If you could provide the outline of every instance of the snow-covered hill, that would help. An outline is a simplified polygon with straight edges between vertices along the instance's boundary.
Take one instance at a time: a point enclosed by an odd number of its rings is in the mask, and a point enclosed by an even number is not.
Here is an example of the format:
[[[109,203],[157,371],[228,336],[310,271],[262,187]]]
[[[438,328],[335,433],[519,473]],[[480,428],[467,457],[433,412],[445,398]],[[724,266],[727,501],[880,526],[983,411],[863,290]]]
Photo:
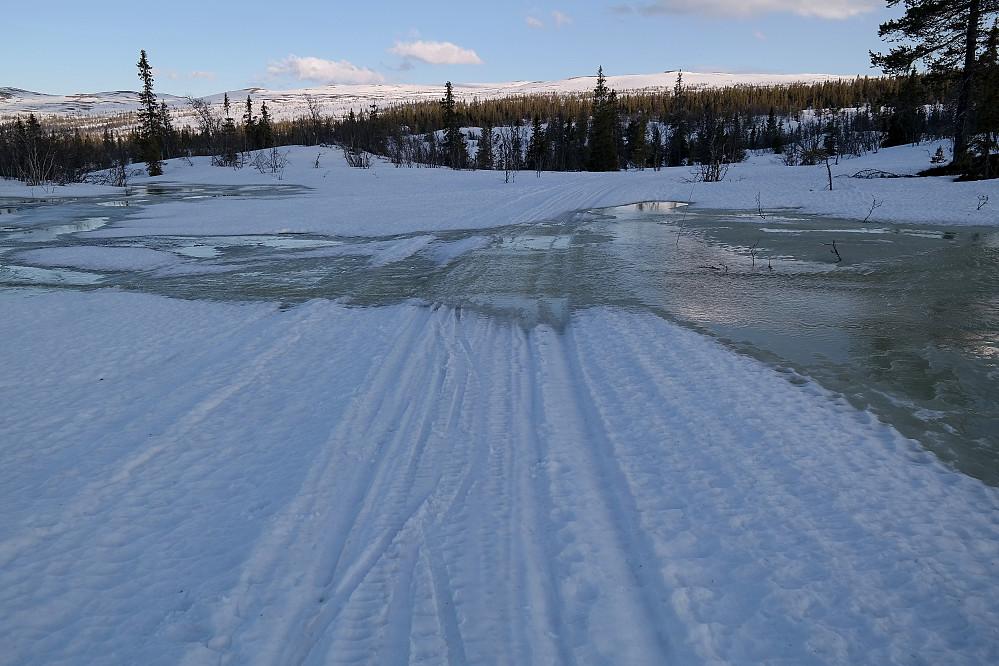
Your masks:
[[[273,91],[257,88],[227,91],[238,115],[247,96],[252,98],[257,109],[261,102],[266,102],[273,119],[295,118],[307,113],[309,97],[327,114],[338,115],[369,108],[373,103],[383,107],[409,102],[439,99],[443,93],[443,82],[439,85],[393,84],[371,85],[331,85],[287,91]],[[33,113],[39,117],[81,116],[111,119],[120,114],[134,112],[139,107],[138,92],[120,91],[65,95],[52,95],[11,88],[0,88],[0,118]],[[466,83],[454,85],[455,95],[460,99],[488,99],[523,95],[561,93],[582,93],[592,90],[595,84],[595,76],[586,76],[548,82],[520,81],[501,83]],[[744,84],[773,85],[804,81],[811,82],[833,81],[854,78],[850,76],[818,74],[739,74],[682,72],[684,85],[695,87],[719,87]],[[673,87],[680,72],[669,71],[655,74],[608,76],[608,86],[619,92],[647,90],[667,90]],[[190,103],[187,98],[173,95],[157,95],[183,120]],[[213,103],[222,103],[224,92],[204,98]]]

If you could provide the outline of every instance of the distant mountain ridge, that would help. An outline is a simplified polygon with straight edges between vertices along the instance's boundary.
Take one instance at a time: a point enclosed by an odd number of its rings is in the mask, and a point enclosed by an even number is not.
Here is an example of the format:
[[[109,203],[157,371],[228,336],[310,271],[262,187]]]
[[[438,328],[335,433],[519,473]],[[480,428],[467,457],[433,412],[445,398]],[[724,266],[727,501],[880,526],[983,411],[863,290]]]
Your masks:
[[[368,109],[373,103],[383,108],[398,104],[439,99],[443,95],[444,83],[437,85],[413,84],[380,84],[362,85],[334,84],[294,90],[276,91],[254,88],[227,91],[236,117],[240,116],[247,96],[251,97],[256,112],[265,101],[272,119],[288,119],[307,114],[310,99],[321,107],[326,114],[337,115]],[[138,92],[122,91],[53,95],[0,86],[0,119],[34,114],[40,118],[72,116],[79,117],[109,118],[134,112],[139,108]],[[685,86],[699,88],[738,85],[782,85],[801,82],[814,83],[855,79],[856,75],[802,74],[743,74],[683,72],[674,70],[655,74],[607,76],[607,85],[618,92],[671,90],[681,74]],[[594,88],[596,76],[584,76],[554,81],[518,81],[502,83],[459,83],[452,86],[458,100],[489,99],[524,95],[586,93]],[[157,97],[181,119],[189,115],[189,100],[185,97],[158,93]],[[212,103],[222,103],[224,92],[201,98]]]

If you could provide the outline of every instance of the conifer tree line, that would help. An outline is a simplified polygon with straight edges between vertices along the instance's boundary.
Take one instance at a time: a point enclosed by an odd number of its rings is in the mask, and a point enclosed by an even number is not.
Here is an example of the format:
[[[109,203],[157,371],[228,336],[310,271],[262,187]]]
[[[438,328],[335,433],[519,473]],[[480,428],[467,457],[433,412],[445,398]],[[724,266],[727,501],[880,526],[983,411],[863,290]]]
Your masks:
[[[292,120],[273,121],[266,103],[257,104],[251,97],[235,102],[226,95],[221,106],[191,98],[194,126],[174,127],[166,107],[150,95],[141,95],[142,106],[132,130],[100,130],[29,117],[0,123],[0,176],[32,182],[75,183],[91,172],[142,163],[155,172],[166,159],[209,155],[216,166],[241,167],[248,151],[287,145],[337,145],[352,153],[366,152],[386,157],[399,166],[441,166],[459,168],[570,171],[658,168],[715,160],[740,161],[748,150],[776,150],[797,145],[814,148],[817,136],[834,126],[846,151],[873,150],[882,143],[910,143],[948,135],[949,120],[943,103],[950,91],[945,84],[920,75],[776,86],[737,86],[707,89],[685,87],[680,80],[672,91],[618,93],[609,89],[600,70],[593,94],[549,94],[467,101],[456,99],[452,87],[446,84],[440,101],[405,104],[384,109],[375,106],[337,118],[325,114],[317,102],[307,99],[307,112]]]
[[[440,102],[420,102],[355,114],[328,123],[329,137],[336,142],[348,141],[353,148],[385,156],[398,166],[413,166],[550,171],[599,171],[711,164],[717,176],[720,165],[744,160],[749,150],[771,150],[789,164],[812,164],[823,154],[863,154],[883,147],[946,137],[951,128],[946,103],[950,90],[946,82],[916,74],[899,77],[879,77],[808,84],[772,85],[739,85],[722,88],[693,88],[685,86],[679,74],[673,90],[621,94],[608,88],[601,67],[592,94],[536,95],[487,100],[456,101],[449,83]],[[465,137],[464,146],[455,151],[457,127]],[[300,120],[281,124],[293,132]]]

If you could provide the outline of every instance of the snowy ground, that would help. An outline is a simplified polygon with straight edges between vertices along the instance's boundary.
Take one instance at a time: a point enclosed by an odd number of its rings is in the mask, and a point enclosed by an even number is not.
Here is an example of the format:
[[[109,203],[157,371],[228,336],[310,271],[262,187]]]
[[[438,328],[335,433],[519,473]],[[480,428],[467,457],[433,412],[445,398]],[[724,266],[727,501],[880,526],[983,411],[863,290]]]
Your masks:
[[[283,310],[275,304],[184,301],[112,290],[1,294],[0,336],[8,350],[0,361],[0,664],[675,663],[987,664],[999,662],[999,492],[944,466],[918,445],[804,377],[774,370],[650,314],[601,307],[577,313],[563,330],[416,302],[368,309],[319,300]],[[609,174],[521,174],[510,184],[498,173],[394,168],[347,169],[334,151],[296,148],[282,177],[172,162],[161,181],[170,183],[301,184],[313,189],[290,198],[209,198],[147,206],[122,223],[88,232],[97,237],[310,232],[377,236],[475,228],[551,219],[575,209],[661,199],[732,209],[796,207],[862,220],[876,197],[878,222],[931,221],[950,224],[996,224],[997,183],[837,178],[829,193],[824,168],[787,168],[764,156],[733,168],[723,184],[692,184],[687,170]],[[164,256],[143,247],[100,249],[63,253],[62,265],[161,268]],[[931,146],[893,150],[833,167],[842,176],[870,167],[910,173],[927,165]],[[21,184],[0,183],[0,197],[82,196],[107,190],[79,187],[29,191]],[[399,257],[420,243],[420,235],[399,239]]]

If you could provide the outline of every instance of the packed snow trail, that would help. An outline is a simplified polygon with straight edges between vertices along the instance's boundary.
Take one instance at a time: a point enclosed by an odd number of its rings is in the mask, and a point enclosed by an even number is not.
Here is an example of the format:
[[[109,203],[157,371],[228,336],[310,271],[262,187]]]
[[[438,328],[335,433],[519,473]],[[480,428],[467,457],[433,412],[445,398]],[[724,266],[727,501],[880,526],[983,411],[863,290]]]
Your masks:
[[[293,308],[196,302],[106,291],[6,299],[0,336],[25,354],[0,357],[0,465],[0,664],[159,663],[172,664],[500,663],[517,664],[927,663],[976,664],[999,662],[999,499],[995,490],[956,473],[875,419],[796,374],[784,375],[647,313],[598,308],[575,313],[560,329],[439,306],[350,307],[318,300]]]

